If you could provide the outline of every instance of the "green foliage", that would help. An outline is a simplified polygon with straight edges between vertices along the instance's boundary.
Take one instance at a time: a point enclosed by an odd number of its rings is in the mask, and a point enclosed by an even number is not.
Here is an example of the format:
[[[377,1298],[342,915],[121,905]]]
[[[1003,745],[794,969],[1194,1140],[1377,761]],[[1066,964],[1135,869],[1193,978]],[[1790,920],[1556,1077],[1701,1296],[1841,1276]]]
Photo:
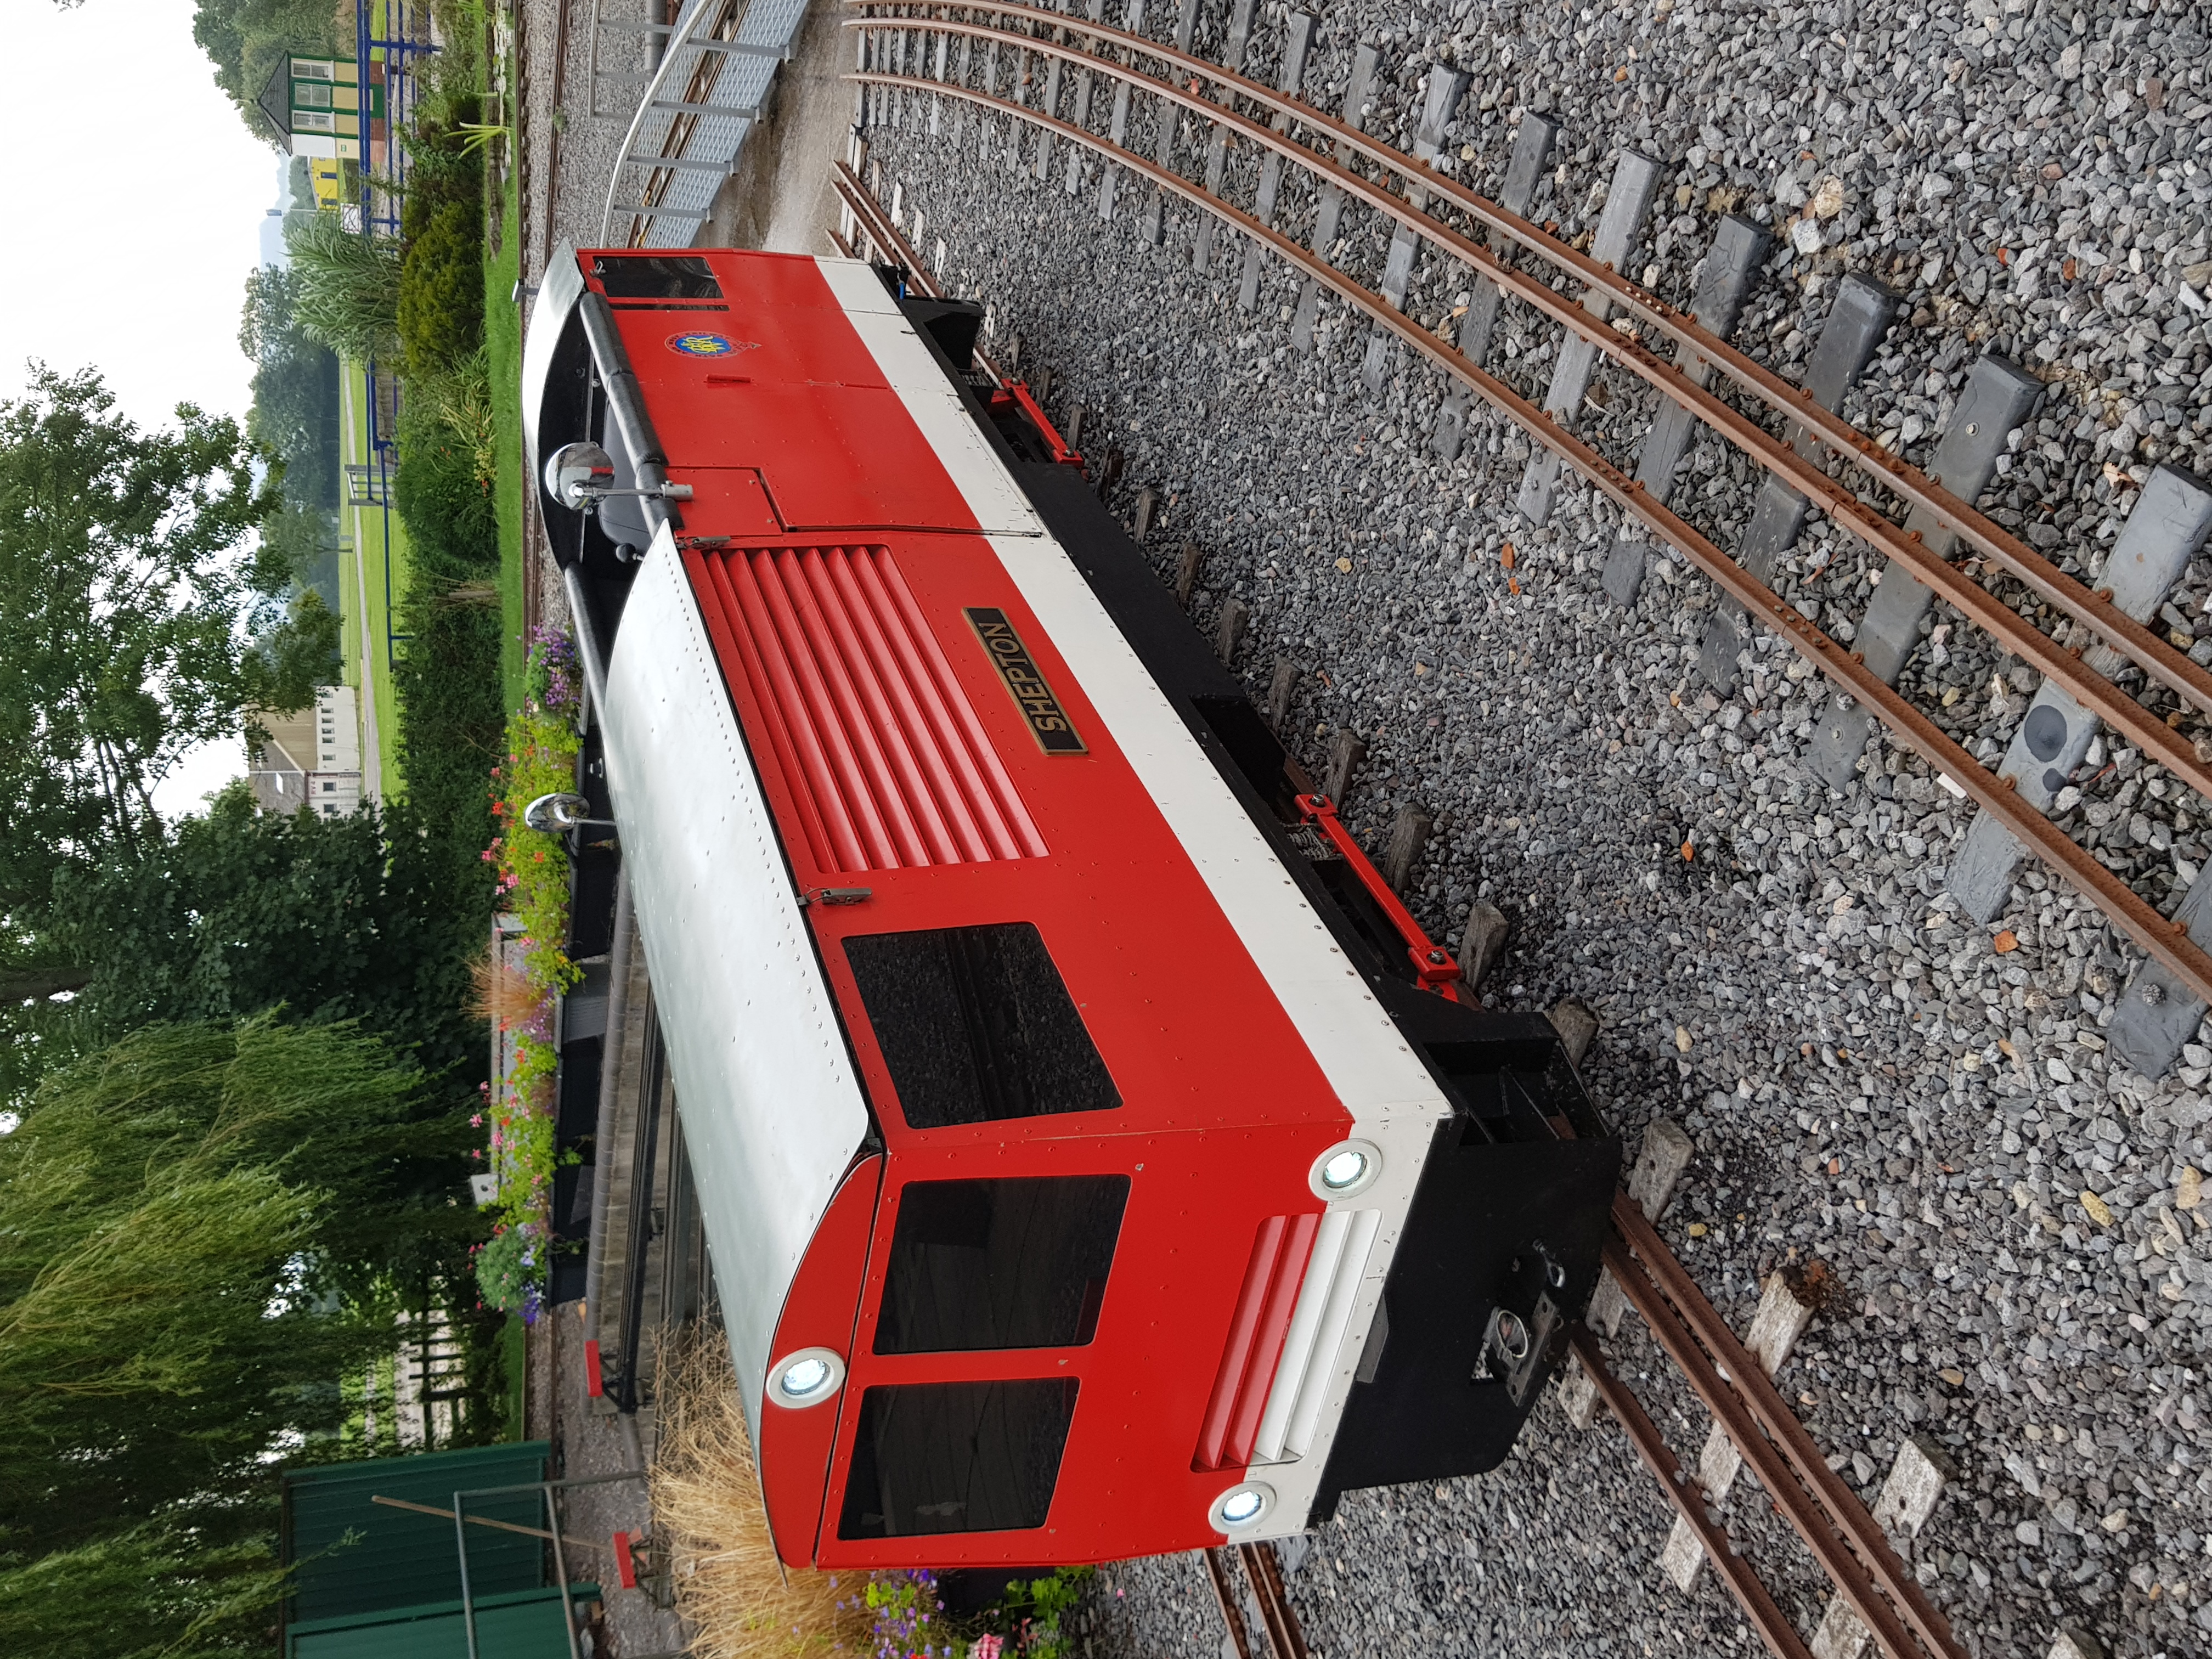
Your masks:
[[[861,1595],[869,1613],[869,1637],[876,1659],[900,1659],[917,1652],[930,1653],[945,1632],[935,1575],[927,1569],[894,1569],[872,1571]]]
[[[413,168],[402,210],[402,238],[407,246],[397,313],[408,374],[417,380],[448,373],[477,354],[483,343],[483,175],[481,153],[468,139],[466,128],[475,121],[478,101],[471,92],[441,96],[419,115],[410,142]]]
[[[497,527],[477,435],[489,394],[483,343],[483,167],[459,129],[477,118],[478,101],[459,58],[443,64],[410,133],[411,172],[402,208],[402,238],[406,248],[396,309],[406,371],[395,503],[408,530],[416,568],[398,606],[400,628],[411,637],[393,678],[401,707],[401,738],[410,798],[425,823],[475,851],[491,833],[484,780],[503,748],[499,617],[479,603],[497,561]]]
[[[0,404],[0,936],[17,936],[46,900],[58,870],[149,843],[159,832],[150,789],[186,748],[241,729],[246,708],[295,709],[312,701],[313,684],[290,681],[302,653],[256,650],[242,635],[256,602],[233,552],[274,502],[252,480],[251,446],[234,422],[180,405],[175,428],[148,433],[119,414],[95,370],[64,377],[37,366],[26,398]]]
[[[283,462],[281,486],[285,500],[297,507],[331,510],[337,505],[340,406],[337,359],[325,345],[306,331],[295,313],[302,277],[297,270],[264,265],[249,276],[240,332],[240,350],[256,363],[247,433]]]
[[[982,1621],[1004,1640],[1003,1653],[1025,1659],[1066,1659],[1072,1648],[1064,1626],[1065,1617],[1080,1603],[1084,1585],[1096,1570],[1088,1566],[1060,1567],[1048,1576],[1010,1585],[999,1604],[986,1613]]]
[[[307,689],[311,698],[313,688],[335,679],[339,665],[339,618],[318,592],[309,590],[295,593],[288,602],[266,604],[257,611],[255,641],[267,678],[279,685]],[[264,741],[265,731],[256,716],[249,714],[245,725],[249,743]]]
[[[485,778],[502,752],[504,720],[499,684],[500,622],[496,611],[455,600],[417,576],[399,606],[401,629],[411,636],[394,671],[393,681],[400,706],[404,766],[410,808],[428,831],[447,841],[465,865],[472,863],[492,832]]]
[[[313,588],[331,610],[343,610],[342,599],[337,591],[337,569],[338,526],[335,514],[320,508],[303,507],[287,502],[263,521],[248,583],[258,592],[280,595],[298,588]]]
[[[581,977],[566,951],[570,916],[569,865],[565,838],[531,829],[522,820],[523,809],[538,796],[573,789],[579,748],[574,720],[580,699],[572,641],[550,626],[540,630],[528,664],[529,699],[507,723],[506,762],[493,770],[501,795],[492,806],[504,830],[482,856],[499,866],[498,890],[522,925],[522,974],[539,1001],[536,1012],[514,1025],[515,1061],[490,1095],[489,1165],[497,1177],[501,1228],[477,1261],[480,1292],[488,1305],[535,1314],[535,1298],[550,1262],[542,1242],[558,1153],[553,1084],[559,1056],[550,1028],[551,1000]]]
[[[447,839],[422,834],[422,815],[412,802],[380,817],[372,806],[349,817],[258,814],[242,784],[216,797],[204,817],[188,817],[137,856],[118,857],[64,878],[57,891],[55,940],[63,957],[86,964],[76,1014],[112,1034],[151,1021],[234,1020],[283,1006],[288,1020],[325,1024],[349,1020],[412,1052],[421,1064],[464,1091],[483,1073],[483,1026],[469,1013],[469,962],[489,922],[489,896],[472,848],[459,855]],[[461,1173],[457,1154],[441,1178],[456,1181]],[[461,901],[472,886],[484,896],[474,908]]]
[[[402,250],[392,239],[347,231],[335,212],[291,216],[285,227],[286,246],[293,263],[292,315],[299,329],[342,357],[356,362],[392,362],[398,354],[398,320],[401,298]]]
[[[535,1314],[535,1290],[544,1283],[550,1243],[542,1224],[504,1224],[475,1252],[475,1271],[480,1296],[485,1306],[503,1312]]]
[[[0,1139],[0,1480],[12,1539],[64,1550],[185,1508],[210,1545],[246,1537],[270,1475],[262,1455],[282,1437],[331,1431],[343,1409],[334,1378],[391,1343],[391,1319],[379,1317],[370,1285],[389,1251],[392,1217],[416,1200],[406,1189],[424,1127],[422,1077],[374,1040],[343,1027],[284,1025],[263,1019],[233,1027],[209,1024],[152,1026],[49,1078],[14,1133]]]
[[[489,441],[481,429],[489,420],[489,363],[480,349],[452,373],[409,383],[399,426],[400,461],[393,485],[393,502],[407,528],[411,555],[433,583],[444,587],[483,578],[495,568],[498,557],[498,527],[488,466]]]
[[[472,355],[482,344],[483,303],[481,252],[482,213],[474,204],[454,203],[443,205],[408,249],[402,273],[396,317],[408,372],[414,376],[431,375]]]
[[[37,1555],[0,1551],[0,1650],[21,1659],[171,1659],[180,1651],[199,1656],[267,1650],[270,1611],[282,1590],[283,1574],[265,1536],[216,1544],[178,1517],[165,1517],[67,1548]]]
[[[507,908],[517,915],[525,933],[525,970],[533,984],[549,995],[565,990],[580,975],[564,954],[569,913],[569,866],[565,837],[527,827],[521,815],[530,801],[545,794],[574,790],[578,749],[573,693],[565,708],[550,709],[536,700],[512,717],[507,726],[505,763],[498,771],[501,798],[493,809],[500,820],[501,835],[492,845],[500,869],[499,884]]]

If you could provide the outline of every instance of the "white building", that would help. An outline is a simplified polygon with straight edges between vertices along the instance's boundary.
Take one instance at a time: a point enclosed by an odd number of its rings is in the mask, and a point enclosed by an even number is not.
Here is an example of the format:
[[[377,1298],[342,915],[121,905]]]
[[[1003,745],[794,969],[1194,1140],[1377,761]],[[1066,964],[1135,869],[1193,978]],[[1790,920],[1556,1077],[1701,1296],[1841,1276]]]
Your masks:
[[[320,687],[312,708],[289,716],[263,719],[270,736],[265,745],[249,757],[249,780],[257,801],[264,811],[292,813],[306,805],[325,817],[352,815],[362,800],[362,745],[356,691],[350,686]]]

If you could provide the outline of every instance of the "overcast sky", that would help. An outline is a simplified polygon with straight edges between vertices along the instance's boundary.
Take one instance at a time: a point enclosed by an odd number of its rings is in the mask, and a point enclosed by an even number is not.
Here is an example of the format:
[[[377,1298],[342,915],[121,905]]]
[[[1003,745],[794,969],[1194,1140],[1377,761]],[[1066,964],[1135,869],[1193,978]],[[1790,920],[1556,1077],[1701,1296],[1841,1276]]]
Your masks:
[[[281,157],[255,137],[214,82],[211,64],[191,39],[189,0],[88,0],[66,11],[50,0],[11,0],[8,7],[8,91],[0,100],[0,153],[15,159],[6,195],[14,254],[0,262],[0,400],[21,395],[28,358],[64,372],[97,366],[127,414],[144,426],[167,424],[179,402],[243,417],[247,407],[250,367],[235,343],[245,281],[258,260],[258,223],[276,200]],[[157,791],[157,804],[174,813],[244,769],[236,744],[192,757]]]

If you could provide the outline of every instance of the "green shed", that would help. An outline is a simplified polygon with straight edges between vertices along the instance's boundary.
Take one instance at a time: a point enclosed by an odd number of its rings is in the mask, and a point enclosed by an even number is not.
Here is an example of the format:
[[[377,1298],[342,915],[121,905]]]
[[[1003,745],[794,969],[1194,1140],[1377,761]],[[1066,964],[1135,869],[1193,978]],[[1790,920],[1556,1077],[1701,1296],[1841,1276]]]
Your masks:
[[[294,1470],[284,1481],[283,1535],[285,1561],[295,1566],[284,1625],[286,1659],[470,1659],[453,1510],[457,1494],[539,1483],[547,1480],[548,1443],[532,1441]],[[476,1609],[477,1659],[566,1659],[570,1651],[561,1595],[545,1540],[501,1528],[471,1524],[468,1528],[468,1592]],[[463,1500],[465,1514],[535,1530],[548,1528],[547,1507],[541,1491],[531,1490]],[[573,1600],[597,1600],[597,1584],[571,1583]]]

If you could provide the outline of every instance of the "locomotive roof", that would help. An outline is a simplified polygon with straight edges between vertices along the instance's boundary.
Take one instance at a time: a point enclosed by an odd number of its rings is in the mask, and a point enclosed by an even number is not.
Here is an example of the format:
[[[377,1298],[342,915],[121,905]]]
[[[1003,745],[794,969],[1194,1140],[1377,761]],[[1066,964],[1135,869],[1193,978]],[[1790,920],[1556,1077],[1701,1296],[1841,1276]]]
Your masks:
[[[769,812],[669,531],[663,527],[636,578],[611,657],[603,729],[609,787],[622,832],[624,863],[682,1109],[686,1151],[694,1165],[733,1360],[755,1417],[784,1298],[815,1228],[872,1128],[862,1095]]]
[[[663,524],[632,586],[607,660],[605,704],[597,711],[626,872],[683,1115],[684,1139],[698,1186],[733,1361],[755,1427],[775,1329],[799,1262],[828,1204],[872,1130],[865,1103],[769,815],[669,530]],[[526,476],[535,489],[541,449],[588,434],[540,427],[567,404],[549,383],[585,285],[574,249],[562,247],[550,264],[534,305],[522,366]]]

